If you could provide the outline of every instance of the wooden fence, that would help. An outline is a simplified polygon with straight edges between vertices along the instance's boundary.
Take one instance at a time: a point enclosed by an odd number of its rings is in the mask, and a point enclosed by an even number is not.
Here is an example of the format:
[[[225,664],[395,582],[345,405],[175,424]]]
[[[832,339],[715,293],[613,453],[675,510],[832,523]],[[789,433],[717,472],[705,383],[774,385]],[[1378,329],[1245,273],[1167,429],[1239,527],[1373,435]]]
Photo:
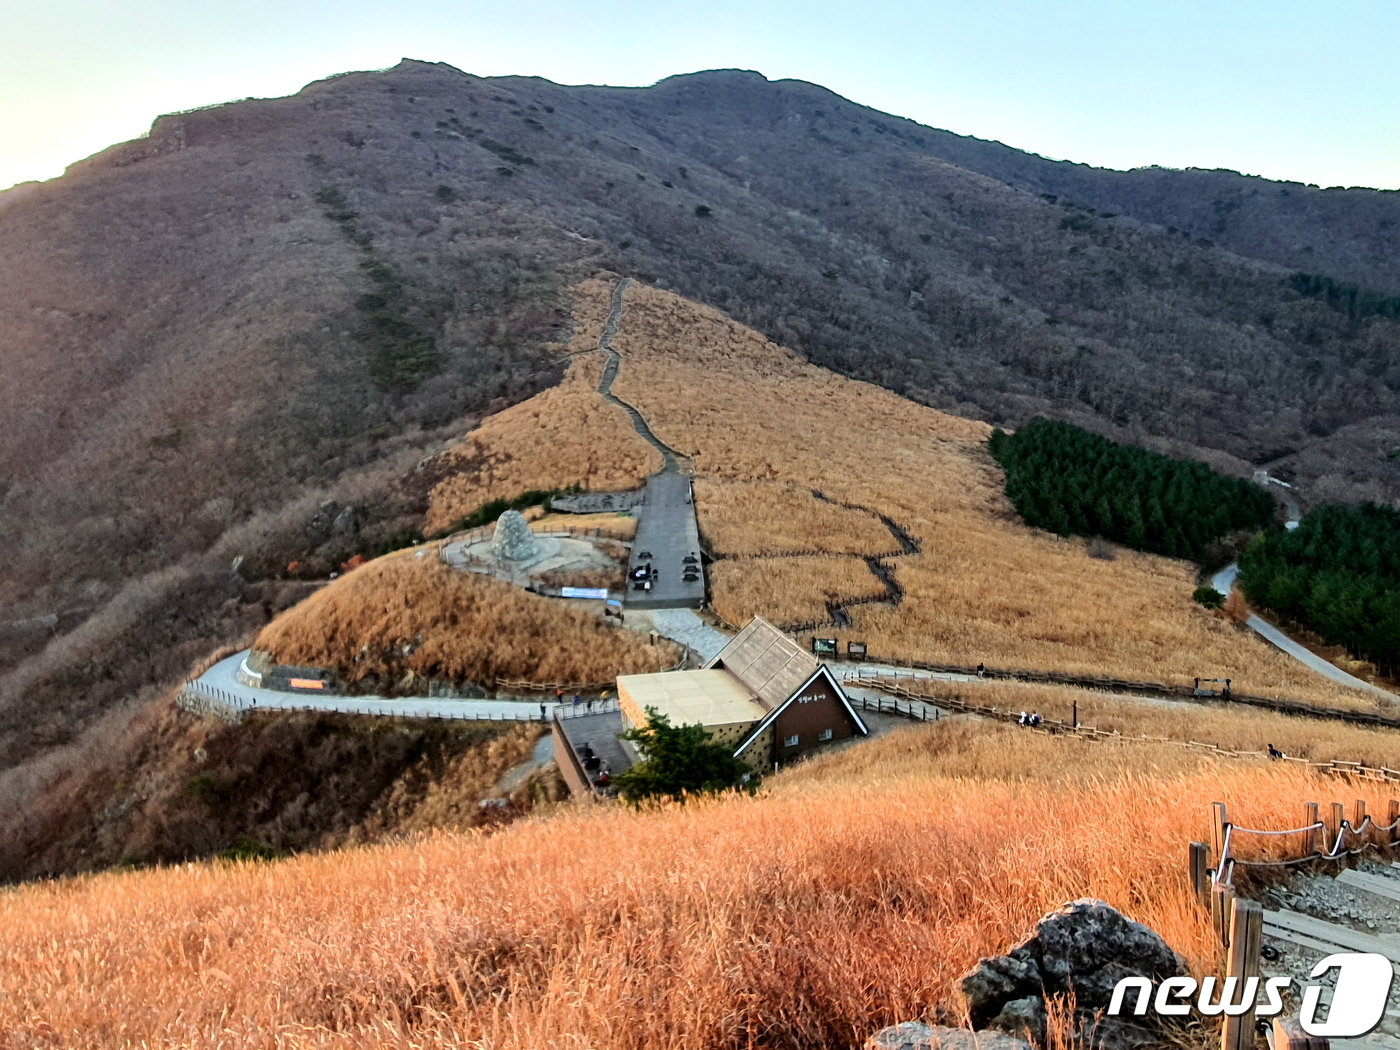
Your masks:
[[[963,675],[988,679],[1064,685],[1103,691],[1116,691],[1205,703],[1235,704],[1266,709],[1281,713],[1346,722],[1352,724],[1400,729],[1400,717],[1383,715],[1378,712],[1322,707],[1296,700],[1232,692],[1228,695],[1199,695],[1193,686],[1046,671],[966,666],[902,660],[893,660],[867,655],[859,658],[857,662],[888,665],[913,671]]]
[[[1191,842],[1188,851],[1188,873],[1192,889],[1225,953],[1225,975],[1244,981],[1262,976],[1263,908],[1256,902],[1238,897],[1233,881],[1236,868],[1286,868],[1307,865],[1344,864],[1352,857],[1371,851],[1387,851],[1400,848],[1400,799],[1388,800],[1388,823],[1380,824],[1367,812],[1364,800],[1356,800],[1350,821],[1344,803],[1333,803],[1325,813],[1317,803],[1305,803],[1303,826],[1283,829],[1253,829],[1229,822],[1225,803],[1212,803],[1211,843]],[[1296,854],[1279,859],[1244,859],[1235,854],[1240,837],[1294,838],[1298,839]],[[1308,1037],[1296,1019],[1275,1018],[1271,1040],[1272,1050],[1320,1050],[1326,1050],[1326,1041]],[[1240,1015],[1224,1017],[1221,1039],[1222,1050],[1250,1050],[1254,1043],[1255,1017],[1253,1009]]]
[[[1146,734],[1129,734],[1043,717],[1039,725],[1025,727],[1043,732],[1071,734],[1083,739],[1167,744],[1203,752],[1226,758],[1271,758],[1267,751],[1233,750],[1222,748],[1210,743],[1191,740],[1186,741]],[[911,702],[934,706],[947,710],[1007,722],[1018,722],[1019,713],[990,706],[974,704],[957,698],[927,696],[900,684],[898,677],[871,672],[854,672],[842,676],[847,681],[863,683]],[[1375,782],[1400,783],[1400,770],[1354,762],[1336,760],[1315,762],[1301,758],[1282,757],[1273,760],[1304,765],[1319,773]]]

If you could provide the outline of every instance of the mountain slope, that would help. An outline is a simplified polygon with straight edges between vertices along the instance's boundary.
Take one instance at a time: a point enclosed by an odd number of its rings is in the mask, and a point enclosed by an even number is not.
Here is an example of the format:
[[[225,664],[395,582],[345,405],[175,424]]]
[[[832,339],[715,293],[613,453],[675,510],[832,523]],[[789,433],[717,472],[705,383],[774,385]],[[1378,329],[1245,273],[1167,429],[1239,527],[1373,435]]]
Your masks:
[[[559,380],[570,285],[604,269],[633,275],[717,308],[819,364],[973,419],[1016,424],[1041,411],[1246,470],[1246,461],[1280,457],[1312,496],[1388,496],[1398,481],[1400,328],[1381,317],[1354,322],[1287,284],[1294,258],[1248,230],[1301,229],[1313,269],[1385,288],[1393,278],[1371,235],[1397,212],[1394,194],[1306,192],[1250,180],[1265,201],[1226,210],[1221,232],[1197,226],[1235,182],[1197,173],[1095,173],[928,129],[857,106],[814,86],[731,71],[672,78],[648,89],[568,88],[529,78],[478,79],[446,66],[407,61],[391,71],[331,77],[288,99],[249,101],[160,118],[149,136],[76,164],[64,178],[0,195],[0,395],[10,412],[0,442],[0,606],[0,800],[23,797],[36,774],[14,772],[28,756],[72,742],[99,716],[177,676],[197,653],[259,626],[279,605],[277,577],[292,560],[316,576],[419,525],[447,461],[430,458],[476,420]]]

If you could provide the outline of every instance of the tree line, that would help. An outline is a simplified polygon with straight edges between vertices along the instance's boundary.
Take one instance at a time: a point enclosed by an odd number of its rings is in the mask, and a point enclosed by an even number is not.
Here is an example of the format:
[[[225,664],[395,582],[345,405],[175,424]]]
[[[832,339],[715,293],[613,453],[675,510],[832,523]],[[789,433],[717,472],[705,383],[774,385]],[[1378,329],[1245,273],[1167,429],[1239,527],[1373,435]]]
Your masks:
[[[1326,505],[1310,512],[1296,530],[1267,533],[1255,539],[1239,559],[1239,583],[1249,600],[1314,630],[1329,642],[1343,645],[1354,654],[1374,662],[1387,674],[1400,669],[1400,511],[1370,503],[1357,506]]]
[[[1134,446],[1120,444],[1070,424],[1037,418],[1010,435],[996,428],[989,439],[989,450],[1005,472],[1005,493],[1027,524],[1063,535],[1097,535],[1133,548],[1172,557],[1200,559],[1208,545],[1233,531],[1262,529],[1276,511],[1272,497],[1260,485],[1223,475],[1200,463],[1175,459]]]
[[[1304,296],[1320,299],[1353,321],[1359,321],[1372,316],[1379,316],[1391,319],[1400,319],[1400,296],[1388,296],[1376,290],[1364,288],[1354,283],[1336,281],[1328,276],[1298,272],[1291,275],[1289,281],[1293,288]]]

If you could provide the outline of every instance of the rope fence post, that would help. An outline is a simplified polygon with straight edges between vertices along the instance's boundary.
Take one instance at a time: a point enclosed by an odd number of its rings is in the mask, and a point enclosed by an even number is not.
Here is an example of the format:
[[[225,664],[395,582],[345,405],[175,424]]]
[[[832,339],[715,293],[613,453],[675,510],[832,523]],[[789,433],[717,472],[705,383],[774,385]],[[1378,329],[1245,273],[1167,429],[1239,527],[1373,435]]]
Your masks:
[[[1211,855],[1214,861],[1218,878],[1223,874],[1224,862],[1225,830],[1227,822],[1227,813],[1225,804],[1221,802],[1214,802],[1211,807]]]
[[[1319,822],[1319,805],[1315,802],[1305,803],[1305,818],[1304,823],[1309,826],[1303,833],[1303,857],[1310,857],[1320,852],[1318,845],[1318,836],[1319,830],[1316,826]]]
[[[1210,880],[1208,871],[1209,859],[1209,846],[1204,842],[1191,842],[1189,846],[1189,870],[1191,886],[1197,900],[1201,907],[1208,910],[1210,905]]]
[[[1212,926],[1220,943],[1228,950],[1231,945],[1231,925],[1236,894],[1233,887],[1217,883],[1211,886],[1211,903],[1210,907]]]
[[[1366,800],[1356,799],[1354,805],[1354,812],[1353,827],[1359,829],[1361,844],[1365,844],[1374,837],[1366,826],[1367,814]]]
[[[1237,977],[1237,986],[1247,986],[1251,977],[1257,979],[1260,975],[1263,917],[1262,907],[1255,901],[1235,899],[1230,910],[1226,977]],[[1254,1008],[1237,1015],[1226,1015],[1222,1030],[1221,1050],[1251,1050],[1254,1043]]]
[[[1332,842],[1331,849],[1332,859],[1341,861],[1345,850],[1344,838],[1346,823],[1345,805],[1341,803],[1332,803],[1330,809],[1331,814],[1329,821]]]

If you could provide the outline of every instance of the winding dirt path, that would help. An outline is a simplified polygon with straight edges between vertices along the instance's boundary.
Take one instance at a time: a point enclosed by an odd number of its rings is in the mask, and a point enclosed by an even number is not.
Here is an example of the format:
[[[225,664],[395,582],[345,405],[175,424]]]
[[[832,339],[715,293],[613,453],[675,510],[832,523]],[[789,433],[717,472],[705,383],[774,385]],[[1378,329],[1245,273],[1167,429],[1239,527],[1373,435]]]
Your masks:
[[[612,345],[612,339],[616,336],[620,326],[625,291],[633,281],[630,277],[620,279],[613,292],[610,311],[600,335],[598,346],[605,354],[607,359],[596,391],[607,401],[624,409],[630,417],[634,430],[661,454],[663,461],[662,474],[679,474],[683,463],[688,466],[689,460],[664,442],[656,435],[643,415],[636,407],[611,392],[622,361],[621,355]]]

